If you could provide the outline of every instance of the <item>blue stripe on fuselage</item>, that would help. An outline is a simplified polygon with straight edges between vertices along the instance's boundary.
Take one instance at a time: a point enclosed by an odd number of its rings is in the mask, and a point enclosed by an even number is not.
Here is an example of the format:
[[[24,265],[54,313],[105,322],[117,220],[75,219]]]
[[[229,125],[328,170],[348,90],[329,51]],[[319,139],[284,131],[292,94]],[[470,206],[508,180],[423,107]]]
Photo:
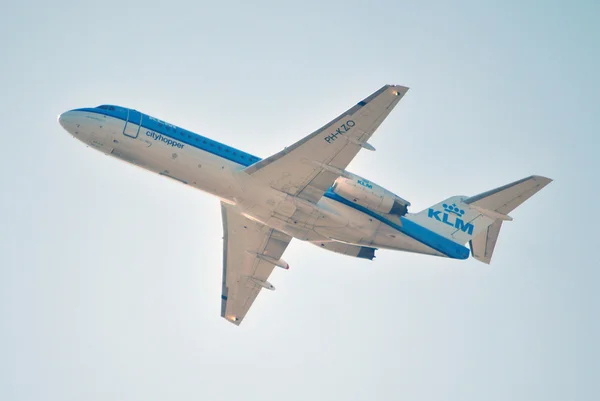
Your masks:
[[[141,126],[143,129],[150,130],[177,141],[205,151],[246,167],[261,160],[260,158],[189,131],[157,119],[142,113]],[[110,110],[95,108],[83,108],[72,111],[82,111],[95,113],[122,120],[124,124],[127,120],[127,109],[115,106],[115,110]],[[134,120],[132,123],[138,124]]]
[[[181,128],[157,119],[153,119],[148,115],[142,113],[141,127],[161,134],[165,136],[223,158],[246,167],[263,159],[252,155]],[[451,258],[462,259],[467,259],[469,255],[469,249],[450,240],[403,217],[400,218],[402,226],[366,208],[352,202],[335,193],[331,188],[324,195],[325,197],[344,204],[368,215],[378,220],[404,234],[438,251]],[[110,110],[94,108],[82,108],[73,111],[83,111],[96,113],[119,119],[125,123],[127,119],[127,109],[116,106],[115,110]]]
[[[325,197],[344,204],[348,206],[364,213],[378,220],[404,234],[438,251],[451,258],[460,259],[467,259],[469,256],[469,249],[446,238],[403,217],[400,218],[402,224],[400,225],[360,205],[354,203],[333,192],[330,188],[324,195]]]

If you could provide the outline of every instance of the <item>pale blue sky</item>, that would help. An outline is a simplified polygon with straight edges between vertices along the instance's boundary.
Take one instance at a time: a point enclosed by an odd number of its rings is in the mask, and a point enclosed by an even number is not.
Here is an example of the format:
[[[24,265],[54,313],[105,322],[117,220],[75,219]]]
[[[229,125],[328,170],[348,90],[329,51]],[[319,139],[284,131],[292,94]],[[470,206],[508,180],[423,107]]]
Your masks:
[[[17,401],[86,400],[295,400],[318,399],[363,400],[599,400],[599,257],[596,225],[600,166],[598,159],[600,6],[594,1],[412,2],[388,1],[348,2],[186,2],[108,1],[88,3],[60,1],[4,4],[0,29],[0,107],[2,118],[0,261],[0,399]],[[504,225],[491,266],[381,250],[373,263],[334,254],[294,241],[284,256],[292,270],[273,272],[272,281],[278,291],[261,294],[240,328],[219,318],[223,232],[217,199],[87,149],[58,126],[56,116],[67,109],[111,103],[134,108],[265,158],[299,139],[388,82],[412,88],[371,141],[378,151],[361,153],[349,168],[412,201],[414,212],[454,194],[472,195],[532,174],[548,175],[556,181],[513,213],[514,222]]]

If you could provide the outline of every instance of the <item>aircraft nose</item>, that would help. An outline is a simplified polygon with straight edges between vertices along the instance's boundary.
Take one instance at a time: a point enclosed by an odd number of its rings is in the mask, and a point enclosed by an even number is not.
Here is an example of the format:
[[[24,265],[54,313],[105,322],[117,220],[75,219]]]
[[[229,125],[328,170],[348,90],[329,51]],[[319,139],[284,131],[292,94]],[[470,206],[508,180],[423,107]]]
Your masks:
[[[65,128],[65,124],[64,122],[66,113],[63,113],[58,116],[57,120],[62,127]]]
[[[70,110],[59,115],[57,119],[59,123],[67,132],[72,133],[72,132],[75,128],[75,124],[73,116],[73,114]]]

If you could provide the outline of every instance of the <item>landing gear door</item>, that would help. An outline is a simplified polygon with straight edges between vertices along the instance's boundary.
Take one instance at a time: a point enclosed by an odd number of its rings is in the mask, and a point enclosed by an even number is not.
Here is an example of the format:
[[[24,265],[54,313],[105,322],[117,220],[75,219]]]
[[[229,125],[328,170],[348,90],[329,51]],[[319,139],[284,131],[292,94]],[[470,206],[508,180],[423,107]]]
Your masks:
[[[128,118],[125,125],[123,132],[124,135],[133,138],[137,138],[139,133],[141,124],[142,114],[136,110],[128,109]]]

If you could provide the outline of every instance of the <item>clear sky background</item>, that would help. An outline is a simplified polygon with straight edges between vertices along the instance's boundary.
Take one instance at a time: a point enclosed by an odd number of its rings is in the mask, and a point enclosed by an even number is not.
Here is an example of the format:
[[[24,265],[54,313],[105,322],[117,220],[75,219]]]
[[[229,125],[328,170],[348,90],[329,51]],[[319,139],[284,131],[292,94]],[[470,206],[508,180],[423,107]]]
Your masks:
[[[0,107],[2,119],[0,250],[0,399],[10,401],[95,400],[296,400],[319,399],[362,400],[600,400],[599,239],[600,164],[598,160],[600,101],[600,3],[593,1],[466,1],[462,2],[342,1],[255,2],[109,1],[91,2],[48,1],[4,3],[0,26]],[[109,103],[131,107],[264,158],[301,138],[387,83],[410,86],[410,91],[370,141],[379,150],[360,153],[349,168],[411,201],[415,212],[454,194],[473,195],[532,174],[546,175],[556,180],[512,214],[516,221],[504,225],[491,267],[472,260],[459,261],[380,250],[375,261],[354,260],[294,240],[284,256],[293,268],[270,276],[278,291],[262,293],[240,328],[220,319],[222,231],[218,199],[98,153],[72,138],[56,121],[58,114],[69,109]]]

